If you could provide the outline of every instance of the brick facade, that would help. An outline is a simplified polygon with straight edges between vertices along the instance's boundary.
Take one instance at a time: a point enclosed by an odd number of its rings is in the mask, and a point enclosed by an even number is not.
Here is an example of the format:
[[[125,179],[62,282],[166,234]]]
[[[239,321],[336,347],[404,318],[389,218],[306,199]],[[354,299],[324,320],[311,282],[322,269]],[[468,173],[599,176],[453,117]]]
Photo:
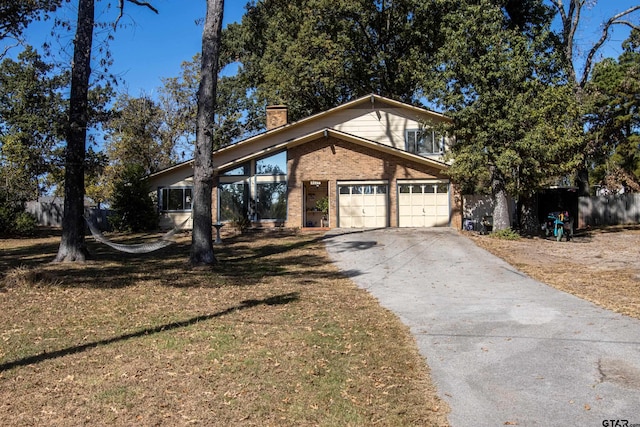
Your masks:
[[[288,152],[288,217],[286,225],[290,227],[303,227],[303,182],[311,180],[328,181],[330,222],[333,227],[338,224],[336,200],[337,181],[386,180],[389,184],[389,226],[398,227],[396,183],[398,179],[449,179],[442,171],[410,160],[405,160],[396,156],[336,138],[323,138],[290,148]],[[450,195],[453,214],[451,226],[461,227],[460,207],[456,208],[461,199],[453,186]]]
[[[304,200],[303,182],[312,180],[328,181],[329,205],[329,224],[334,228],[338,223],[336,197],[337,185],[338,181],[367,181],[386,180],[389,185],[389,226],[398,227],[397,179],[449,179],[443,171],[410,160],[406,160],[374,149],[332,137],[322,138],[289,148],[287,155],[288,189],[288,215],[284,226],[292,228],[304,227]],[[456,186],[451,184],[450,196],[451,216],[451,227],[462,228],[462,216],[461,197]],[[217,186],[214,186],[212,197],[212,210],[213,218],[217,218]],[[267,227],[275,225],[275,223],[265,223],[259,225]]]

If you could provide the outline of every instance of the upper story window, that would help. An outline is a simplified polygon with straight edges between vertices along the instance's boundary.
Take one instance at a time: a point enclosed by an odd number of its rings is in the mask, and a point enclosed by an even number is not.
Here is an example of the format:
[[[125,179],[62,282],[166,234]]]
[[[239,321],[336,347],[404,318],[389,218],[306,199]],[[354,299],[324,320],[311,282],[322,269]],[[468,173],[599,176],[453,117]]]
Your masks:
[[[406,131],[406,150],[412,153],[421,155],[442,154],[444,147],[444,136],[432,129],[414,129]]]
[[[249,164],[244,164],[240,166],[233,169],[227,170],[221,174],[224,176],[245,176],[249,175]]]
[[[260,159],[256,161],[256,175],[287,175],[287,155],[286,151],[282,151],[282,152]]]

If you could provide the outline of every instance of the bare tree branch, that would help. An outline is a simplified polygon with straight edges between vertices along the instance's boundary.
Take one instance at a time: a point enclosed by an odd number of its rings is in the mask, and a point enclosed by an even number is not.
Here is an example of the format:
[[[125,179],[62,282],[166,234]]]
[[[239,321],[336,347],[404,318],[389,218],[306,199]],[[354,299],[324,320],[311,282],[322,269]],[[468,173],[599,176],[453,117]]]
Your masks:
[[[603,24],[602,29],[601,36],[588,52],[584,66],[582,70],[580,78],[578,79],[573,61],[574,57],[574,43],[579,24],[582,8],[587,4],[587,0],[568,0],[568,11],[565,7],[565,2],[562,0],[550,0],[550,2],[556,10],[561,18],[565,60],[569,77],[580,87],[584,86],[591,71],[595,55],[609,37],[610,28],[614,25],[626,25],[634,29],[639,29],[638,25],[634,24],[630,21],[620,19],[640,9],[640,5],[633,6],[611,17]]]
[[[160,12],[152,5],[149,2],[137,0],[125,0],[136,5],[146,7],[148,8],[157,14]],[[118,4],[119,14],[113,24],[114,30],[121,19],[123,15],[124,11],[124,0],[118,0]]]
[[[157,14],[159,13],[157,9],[152,5],[149,2],[136,0],[126,0],[129,2],[135,4],[139,6],[143,6],[148,8]],[[121,1],[123,0],[119,0]]]
[[[113,24],[114,31],[116,29],[119,22],[123,15],[124,7],[124,0],[119,0],[118,10],[119,8],[119,14]]]
[[[616,24],[626,25],[633,29],[638,30],[640,30],[640,25],[636,25],[629,21],[624,20],[620,20],[613,23]]]
[[[21,43],[15,43],[17,44],[3,46],[4,47],[0,53],[0,60],[4,59],[7,54],[9,50],[19,45]]]
[[[619,19],[637,10],[640,10],[640,5],[630,7],[626,10],[615,15],[610,18],[604,23],[600,39],[596,42],[589,52],[587,56],[580,81],[578,83],[580,87],[583,87],[586,82],[592,66],[592,62],[595,55],[609,37],[609,31],[612,25],[621,24],[626,24],[634,28],[638,28],[627,21],[625,21]]]

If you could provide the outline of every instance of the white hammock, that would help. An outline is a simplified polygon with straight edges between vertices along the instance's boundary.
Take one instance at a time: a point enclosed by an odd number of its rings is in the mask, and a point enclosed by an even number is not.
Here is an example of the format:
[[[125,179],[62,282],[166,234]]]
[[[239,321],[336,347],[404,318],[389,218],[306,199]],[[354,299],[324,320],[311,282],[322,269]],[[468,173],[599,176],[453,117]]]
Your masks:
[[[119,244],[108,240],[86,217],[85,219],[93,237],[98,241],[113,248],[114,249],[122,252],[139,254],[152,252],[174,243],[174,241],[170,240],[176,233],[180,231],[190,218],[189,218],[182,223],[159,238],[159,240],[150,243],[134,244]]]

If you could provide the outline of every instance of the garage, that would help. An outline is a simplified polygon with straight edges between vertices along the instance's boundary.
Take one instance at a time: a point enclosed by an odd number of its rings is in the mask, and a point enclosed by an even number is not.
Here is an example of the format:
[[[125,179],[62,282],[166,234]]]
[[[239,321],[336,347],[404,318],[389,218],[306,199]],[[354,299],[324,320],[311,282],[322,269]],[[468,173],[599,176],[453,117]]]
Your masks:
[[[399,227],[423,227],[448,226],[450,222],[449,191],[449,182],[442,180],[431,180],[427,181],[404,181],[398,183],[398,201],[399,223]]]
[[[388,227],[388,184],[385,182],[369,182],[365,183],[338,183],[339,227],[346,228],[363,228]]]

